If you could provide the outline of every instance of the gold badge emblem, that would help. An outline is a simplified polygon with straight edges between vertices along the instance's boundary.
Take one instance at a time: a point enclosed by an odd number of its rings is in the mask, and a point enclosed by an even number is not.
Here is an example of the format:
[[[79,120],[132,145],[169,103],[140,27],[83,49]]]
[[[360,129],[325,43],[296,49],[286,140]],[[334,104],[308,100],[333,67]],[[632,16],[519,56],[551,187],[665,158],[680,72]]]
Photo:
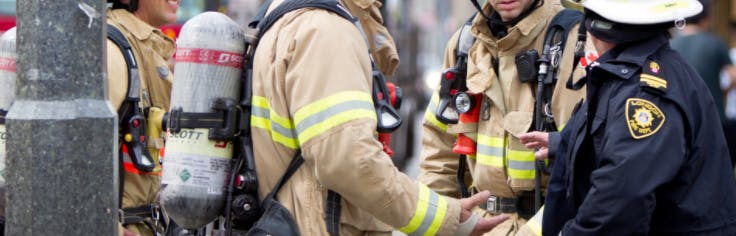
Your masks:
[[[660,68],[659,64],[653,61],[651,63],[650,61],[649,68],[650,66],[650,71],[656,74],[659,73],[660,69]]]
[[[661,128],[664,123],[666,118],[664,114],[656,105],[649,101],[637,98],[629,98],[626,103],[626,118],[628,127],[631,134],[634,139],[641,139],[653,135]]]

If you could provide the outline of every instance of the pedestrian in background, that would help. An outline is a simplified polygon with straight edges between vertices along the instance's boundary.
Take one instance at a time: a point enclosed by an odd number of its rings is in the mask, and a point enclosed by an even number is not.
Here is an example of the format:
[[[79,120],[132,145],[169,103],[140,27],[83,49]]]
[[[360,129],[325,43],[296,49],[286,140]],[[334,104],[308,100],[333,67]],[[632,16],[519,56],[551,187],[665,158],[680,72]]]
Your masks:
[[[736,163],[736,126],[736,121],[729,121],[725,114],[726,95],[730,89],[736,87],[736,69],[729,55],[729,48],[725,41],[711,32],[713,18],[710,0],[701,0],[703,7],[703,11],[697,15],[687,18],[684,28],[671,41],[671,46],[682,55],[688,63],[693,66],[695,70],[705,82],[713,98],[718,110],[718,116],[723,124],[724,130],[731,155],[732,164]],[[722,72],[728,79],[730,87],[722,89],[720,80]]]

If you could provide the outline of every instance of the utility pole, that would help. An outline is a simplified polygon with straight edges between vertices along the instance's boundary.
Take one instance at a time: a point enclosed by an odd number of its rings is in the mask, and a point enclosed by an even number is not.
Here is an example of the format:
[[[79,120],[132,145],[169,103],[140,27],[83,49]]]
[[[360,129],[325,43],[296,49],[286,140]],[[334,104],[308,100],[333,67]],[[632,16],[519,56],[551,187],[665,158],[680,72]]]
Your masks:
[[[117,118],[110,105],[106,102],[105,43],[105,1],[95,0],[17,0],[17,49],[18,53],[16,97],[7,114],[6,126],[8,134],[7,147],[6,176],[7,182],[6,235],[118,235],[118,205]]]

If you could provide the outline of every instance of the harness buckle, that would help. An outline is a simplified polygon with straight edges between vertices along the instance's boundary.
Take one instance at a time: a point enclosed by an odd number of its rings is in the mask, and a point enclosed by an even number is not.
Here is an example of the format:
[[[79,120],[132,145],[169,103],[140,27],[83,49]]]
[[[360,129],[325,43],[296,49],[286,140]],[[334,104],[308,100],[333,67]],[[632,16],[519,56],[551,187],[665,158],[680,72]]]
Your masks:
[[[500,210],[500,201],[499,201],[497,196],[492,196],[488,198],[486,206],[486,211],[496,214],[501,213]]]

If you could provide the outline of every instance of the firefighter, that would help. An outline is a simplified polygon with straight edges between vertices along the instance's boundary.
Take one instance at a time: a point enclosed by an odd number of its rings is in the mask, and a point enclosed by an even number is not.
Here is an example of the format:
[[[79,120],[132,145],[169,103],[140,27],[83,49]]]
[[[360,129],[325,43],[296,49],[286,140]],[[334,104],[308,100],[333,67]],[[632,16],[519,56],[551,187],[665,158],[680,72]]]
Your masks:
[[[537,82],[523,82],[521,74],[536,73],[537,67],[523,67],[515,60],[521,52],[528,52],[533,49],[540,53],[544,50],[545,33],[554,18],[563,8],[557,1],[525,0],[511,2],[498,0],[488,0],[481,6],[476,1],[472,1],[478,10],[469,27],[475,41],[467,52],[467,56],[459,60],[462,56],[457,49],[464,43],[459,43],[463,29],[459,30],[450,40],[446,49],[444,65],[446,69],[466,68],[466,84],[468,93],[483,95],[476,103],[480,110],[477,122],[468,124],[461,121],[456,124],[439,119],[436,111],[441,104],[440,100],[441,86],[434,93],[426,112],[423,131],[423,143],[422,160],[418,179],[440,194],[459,197],[467,192],[489,191],[492,195],[486,203],[473,211],[485,217],[491,217],[504,214],[510,216],[509,220],[499,225],[486,235],[532,235],[541,233],[541,221],[537,217],[530,221],[537,211],[536,205],[544,200],[535,201],[535,189],[542,196],[546,183],[546,176],[536,177],[534,151],[521,144],[517,136],[535,128],[535,99],[542,99],[536,94]],[[566,41],[560,42],[565,48],[559,60],[556,80],[552,84],[551,102],[545,104],[538,112],[546,112],[543,119],[550,122],[544,126],[562,130],[571,115],[575,103],[584,97],[584,91],[565,88],[569,78],[580,78],[585,71],[575,61],[579,41],[578,27],[574,26],[562,35],[567,35]],[[458,154],[453,145],[462,144],[457,137],[461,135],[473,136],[472,153]],[[534,65],[537,61],[526,63]],[[465,66],[456,66],[463,62]]]
[[[172,74],[167,61],[172,57],[175,48],[174,41],[161,32],[157,27],[176,21],[176,14],[180,1],[164,0],[107,0],[113,4],[107,13],[107,23],[120,31],[131,47],[135,63],[127,63],[122,49],[111,40],[107,41],[108,63],[108,97],[113,107],[119,111],[119,120],[121,124],[121,182],[121,207],[124,213],[123,223],[129,231],[143,235],[156,235],[157,227],[157,207],[153,204],[159,189],[161,169],[158,159],[159,150],[163,148],[161,118],[169,106],[171,92]],[[143,131],[145,137],[143,149],[147,149],[148,155],[139,158],[150,157],[150,169],[140,168],[132,161],[130,148],[125,145],[128,140],[124,131],[132,113],[145,116],[147,130]],[[139,83],[138,102],[132,100],[128,89],[132,87],[130,83]],[[131,64],[137,64],[137,72],[130,69]],[[133,73],[138,73],[140,77],[129,77]],[[120,109],[125,106],[129,109]]]
[[[505,219],[505,217],[481,219],[471,214],[470,209],[487,198],[487,192],[466,199],[458,200],[442,196],[398,171],[375,137],[378,119],[372,98],[373,74],[371,57],[381,71],[390,74],[395,70],[398,60],[394,43],[383,24],[379,9],[381,2],[377,0],[340,0],[341,5],[352,17],[344,17],[326,9],[302,8],[287,13],[277,20],[262,36],[254,57],[252,92],[252,121],[253,149],[261,200],[272,190],[295,155],[300,153],[304,162],[276,194],[276,200],[285,207],[295,220],[299,232],[303,235],[389,235],[396,228],[408,234],[441,235],[463,235],[483,233]],[[268,14],[273,14],[280,5],[303,1],[274,0],[270,5]],[[361,28],[348,19],[353,17],[359,20]]]
[[[693,68],[669,46],[669,28],[685,26],[685,18],[695,15],[703,9],[697,0],[669,1],[665,0],[631,1],[599,0],[584,2],[585,20],[591,40],[601,55],[595,62],[587,67],[587,97],[561,134],[528,133],[522,136],[523,142],[531,145],[544,145],[549,141],[550,153],[558,160],[550,180],[543,224],[543,235],[736,235],[736,187],[732,175],[728,149],[718,116],[718,110],[706,85]]]

